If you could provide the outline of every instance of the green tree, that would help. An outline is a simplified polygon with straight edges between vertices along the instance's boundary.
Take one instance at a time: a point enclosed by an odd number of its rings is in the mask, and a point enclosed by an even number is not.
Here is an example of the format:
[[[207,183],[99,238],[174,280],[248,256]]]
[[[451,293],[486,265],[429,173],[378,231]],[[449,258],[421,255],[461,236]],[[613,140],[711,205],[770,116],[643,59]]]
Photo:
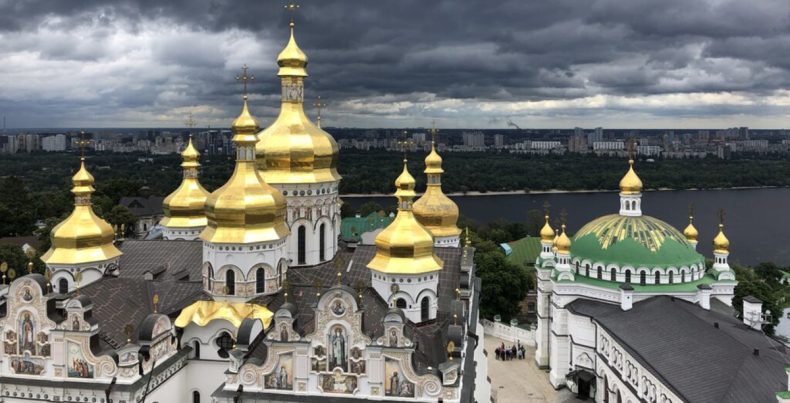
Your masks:
[[[526,233],[532,236],[538,236],[541,228],[542,228],[545,222],[544,215],[543,213],[536,209],[532,209],[527,212],[526,229]]]
[[[499,313],[506,322],[520,313],[520,306],[519,302],[523,300],[529,287],[529,277],[525,269],[508,262],[500,247],[490,240],[481,240],[475,236],[473,244],[476,248],[475,254],[476,274],[481,278],[482,284],[480,309],[483,317],[491,318]]]
[[[0,213],[0,236],[21,236],[31,234],[35,228],[34,224],[36,221],[33,201],[27,188],[22,180],[15,176],[11,176],[4,179],[0,183]]]
[[[384,209],[381,205],[373,201],[369,201],[359,206],[358,211],[361,216],[365,217],[374,212],[384,211]]]
[[[104,217],[111,225],[120,227],[125,225],[125,231],[124,236],[129,237],[134,237],[137,219],[131,211],[126,207],[122,205],[115,205]]]

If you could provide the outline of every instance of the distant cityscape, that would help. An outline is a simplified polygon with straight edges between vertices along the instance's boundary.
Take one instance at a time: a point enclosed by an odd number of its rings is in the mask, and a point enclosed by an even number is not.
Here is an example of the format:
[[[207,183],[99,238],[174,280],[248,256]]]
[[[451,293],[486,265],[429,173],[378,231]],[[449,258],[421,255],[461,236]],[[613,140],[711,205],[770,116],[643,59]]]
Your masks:
[[[632,150],[636,155],[648,158],[669,158],[673,159],[714,157],[726,159],[737,153],[790,153],[790,130],[751,130],[747,127],[736,127],[725,129],[675,130],[635,130],[594,128],[590,129],[577,127],[573,129],[536,129],[472,130],[452,129],[439,131],[437,147],[440,152],[504,152],[516,154],[537,154],[592,153],[598,155],[624,157]],[[54,131],[20,131],[0,134],[0,154],[77,151],[81,147],[97,151],[124,153],[140,152],[155,155],[171,154],[182,151],[191,132],[196,147],[207,155],[228,155],[234,151],[230,130],[208,129],[103,129],[84,132],[74,130]],[[343,149],[369,150],[376,149],[396,151],[405,150],[416,152],[429,150],[432,139],[429,129],[364,129],[328,128]]]

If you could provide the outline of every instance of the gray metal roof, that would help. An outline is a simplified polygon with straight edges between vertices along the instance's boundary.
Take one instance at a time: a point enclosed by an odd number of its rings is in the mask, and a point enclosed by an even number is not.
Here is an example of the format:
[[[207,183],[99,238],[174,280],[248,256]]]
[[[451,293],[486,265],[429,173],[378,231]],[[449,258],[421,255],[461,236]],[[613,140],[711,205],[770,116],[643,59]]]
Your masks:
[[[735,403],[776,402],[775,393],[787,389],[787,376],[784,369],[790,363],[790,359],[783,345],[759,332],[748,327],[732,316],[715,310],[706,310],[695,304],[667,296],[658,296],[634,304],[632,310],[622,311],[619,306],[585,299],[577,299],[568,305],[568,309],[577,314],[590,317],[608,332],[646,368],[660,379],[685,401],[696,403]],[[755,349],[759,349],[759,355],[754,354]]]

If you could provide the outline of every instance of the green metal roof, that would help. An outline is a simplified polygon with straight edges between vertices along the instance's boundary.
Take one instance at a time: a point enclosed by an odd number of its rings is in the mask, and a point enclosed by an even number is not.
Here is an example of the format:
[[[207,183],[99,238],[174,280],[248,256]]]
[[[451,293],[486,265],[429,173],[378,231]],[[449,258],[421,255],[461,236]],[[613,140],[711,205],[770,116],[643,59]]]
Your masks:
[[[509,262],[524,267],[534,264],[541,251],[540,238],[528,236],[527,237],[514,241],[508,243],[512,250],[512,252],[505,258]]]
[[[607,264],[614,263],[621,266],[628,265],[636,267],[678,267],[704,263],[704,257],[695,250],[678,230],[665,222],[649,216],[628,217],[612,214],[595,219],[580,229],[574,237],[571,248],[571,254],[574,258]]]
[[[722,283],[715,279],[712,275],[706,274],[700,279],[693,282],[670,284],[662,284],[658,285],[652,284],[640,285],[638,281],[638,277],[636,278],[637,282],[631,284],[635,292],[667,293],[688,292],[697,292],[697,285],[704,284]],[[617,289],[622,284],[619,282],[613,282],[576,274],[575,277],[575,282],[606,288]]]
[[[359,241],[362,234],[368,232],[383,228],[389,225],[394,219],[394,217],[390,217],[378,212],[374,212],[365,217],[351,217],[343,218],[341,222],[341,236],[344,241]]]

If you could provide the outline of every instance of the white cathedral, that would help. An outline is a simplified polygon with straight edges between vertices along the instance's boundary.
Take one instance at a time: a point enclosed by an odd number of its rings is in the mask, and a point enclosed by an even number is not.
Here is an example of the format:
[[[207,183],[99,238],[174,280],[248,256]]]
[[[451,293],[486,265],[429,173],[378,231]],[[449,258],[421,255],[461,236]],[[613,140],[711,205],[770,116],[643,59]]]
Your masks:
[[[360,245],[352,251],[339,241],[340,216],[338,147],[334,139],[306,116],[303,105],[307,58],[295,41],[292,21],[290,40],[277,59],[282,86],[282,105],[279,117],[263,131],[251,113],[245,90],[240,116],[231,124],[236,155],[235,170],[224,186],[210,193],[199,184],[199,153],[191,141],[182,153],[183,183],[164,200],[163,240],[118,240],[112,227],[90,207],[94,181],[84,157],[73,179],[74,212],[52,230],[52,247],[43,257],[47,275],[28,274],[0,288],[0,331],[3,347],[0,357],[0,401],[5,402],[205,403],[210,402],[312,402],[323,396],[339,403],[366,400],[432,402],[488,402],[489,392],[478,313],[480,281],[475,275],[473,246],[461,245],[457,206],[441,192],[442,160],[434,148],[426,159],[427,192],[415,202],[415,179],[404,165],[394,185],[399,210],[393,222],[376,237],[375,246]]]

